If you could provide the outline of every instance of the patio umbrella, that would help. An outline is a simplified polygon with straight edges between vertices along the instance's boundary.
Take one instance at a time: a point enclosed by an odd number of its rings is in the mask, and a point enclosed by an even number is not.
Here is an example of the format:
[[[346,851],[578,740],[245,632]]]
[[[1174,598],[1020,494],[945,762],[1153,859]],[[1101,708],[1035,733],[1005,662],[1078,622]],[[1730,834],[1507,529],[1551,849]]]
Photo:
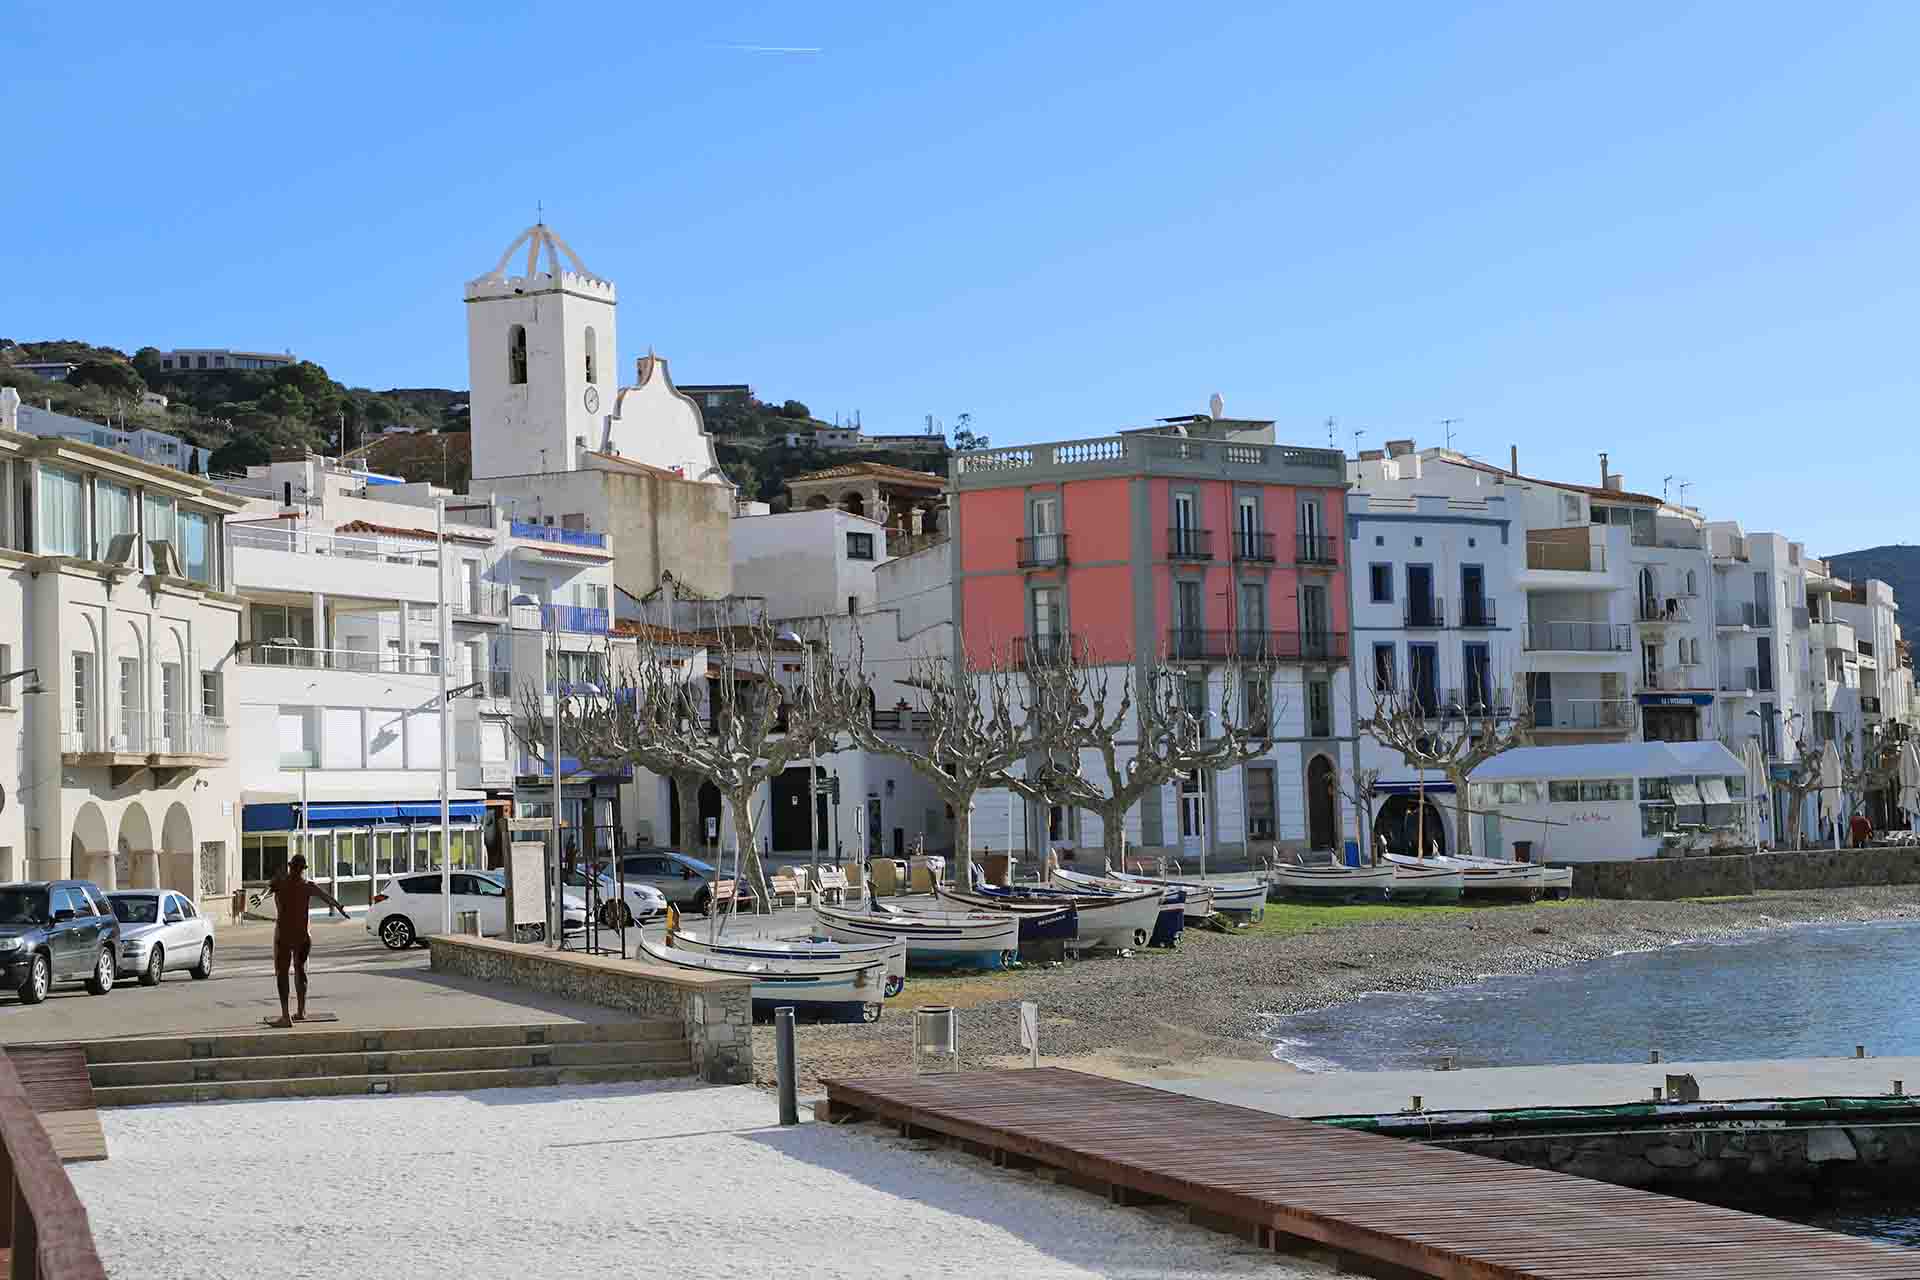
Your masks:
[[[1760,843],[1759,828],[1762,815],[1767,812],[1766,799],[1768,792],[1768,773],[1764,754],[1757,739],[1749,738],[1744,742],[1742,754],[1749,802],[1754,806],[1754,842],[1756,846]]]
[[[1837,849],[1841,847],[1839,803],[1842,772],[1841,760],[1836,744],[1830,739],[1824,746],[1820,756],[1819,771],[1823,802],[1827,792],[1832,791],[1834,796],[1827,811],[1832,821],[1833,835],[1833,847]]]

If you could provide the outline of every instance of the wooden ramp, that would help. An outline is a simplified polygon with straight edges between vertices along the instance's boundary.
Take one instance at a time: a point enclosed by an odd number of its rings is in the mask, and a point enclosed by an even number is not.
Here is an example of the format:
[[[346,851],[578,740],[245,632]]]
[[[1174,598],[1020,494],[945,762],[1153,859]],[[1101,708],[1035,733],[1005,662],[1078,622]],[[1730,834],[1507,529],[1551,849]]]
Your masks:
[[[96,1106],[85,1051],[76,1047],[54,1048],[8,1048],[5,1053],[23,1085],[27,1101],[63,1162],[103,1160],[109,1157]]]
[[[1859,1277],[1909,1280],[1920,1275],[1920,1252],[1775,1220],[1376,1135],[1356,1133],[1057,1068],[828,1080],[820,1117],[831,1121],[867,1117],[898,1123],[906,1131],[944,1135],[982,1149],[998,1163],[1045,1165],[1108,1188],[1116,1202],[1167,1201],[1186,1206],[1195,1221],[1234,1230],[1263,1245],[1292,1249],[1302,1239],[1412,1275],[1468,1279],[1610,1280],[1638,1277],[1760,1280]]]

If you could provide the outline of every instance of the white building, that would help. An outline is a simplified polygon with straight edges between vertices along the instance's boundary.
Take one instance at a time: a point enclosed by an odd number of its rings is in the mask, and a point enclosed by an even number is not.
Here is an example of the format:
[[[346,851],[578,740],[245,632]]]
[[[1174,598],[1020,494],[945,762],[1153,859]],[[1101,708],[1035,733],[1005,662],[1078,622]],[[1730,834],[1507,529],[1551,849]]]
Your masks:
[[[299,358],[288,352],[276,353],[217,348],[178,348],[158,352],[162,371],[179,373],[234,370],[257,371],[270,370],[298,363]]]
[[[107,887],[163,885],[190,893],[218,894],[235,831],[235,776],[228,737],[228,683],[243,605],[231,592],[221,526],[240,503],[174,470],[57,437],[37,437],[4,431],[0,441],[0,673],[0,719],[15,722],[0,738],[0,777],[13,792],[0,814],[0,875],[8,879],[81,876]]]
[[[120,452],[142,460],[199,475],[206,475],[212,452],[174,435],[149,428],[121,429],[22,403],[16,388],[0,388],[0,429],[41,436],[55,436]],[[155,397],[164,408],[165,397]],[[143,399],[154,393],[144,393]]]

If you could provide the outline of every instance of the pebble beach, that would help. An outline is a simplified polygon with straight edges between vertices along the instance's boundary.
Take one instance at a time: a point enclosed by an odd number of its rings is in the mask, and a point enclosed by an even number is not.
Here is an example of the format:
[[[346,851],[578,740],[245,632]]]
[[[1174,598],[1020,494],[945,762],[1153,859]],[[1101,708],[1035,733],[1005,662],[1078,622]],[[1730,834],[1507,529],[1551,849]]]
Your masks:
[[[1767,893],[1737,899],[1654,902],[1599,900],[1459,908],[1271,906],[1263,924],[1224,933],[1189,928],[1175,951],[1144,951],[965,977],[914,976],[877,1025],[800,1026],[796,1041],[802,1091],[818,1091],[821,1078],[910,1071],[914,1006],[955,1006],[963,1067],[985,1067],[1026,1061],[1018,1039],[1018,1004],[1029,999],[1040,1005],[1042,1054],[1048,1063],[1138,1079],[1245,1071],[1251,1063],[1286,1069],[1274,1059],[1267,1031],[1278,1017],[1339,1005],[1369,992],[1438,990],[1493,976],[1524,974],[1674,944],[1712,941],[1800,924],[1920,919],[1920,890],[1907,886]],[[775,1055],[770,1027],[756,1028],[755,1063],[760,1084],[772,1086]]]

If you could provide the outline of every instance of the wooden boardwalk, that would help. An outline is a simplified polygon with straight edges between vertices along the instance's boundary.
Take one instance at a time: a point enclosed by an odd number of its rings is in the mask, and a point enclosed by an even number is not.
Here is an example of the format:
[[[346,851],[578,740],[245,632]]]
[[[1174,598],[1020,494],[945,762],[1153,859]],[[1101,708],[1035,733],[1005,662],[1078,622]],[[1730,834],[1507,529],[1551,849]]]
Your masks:
[[[1920,1251],[1395,1139],[1343,1130],[1060,1069],[829,1079],[821,1118],[834,1121],[864,1116],[960,1140],[1004,1163],[1045,1165],[1109,1189],[1117,1203],[1156,1199],[1187,1206],[1195,1220],[1226,1227],[1267,1246],[1294,1248],[1298,1238],[1414,1275],[1479,1280],[1626,1280],[1633,1277],[1672,1277],[1676,1280],[1815,1280],[1822,1277],[1920,1278]]]

